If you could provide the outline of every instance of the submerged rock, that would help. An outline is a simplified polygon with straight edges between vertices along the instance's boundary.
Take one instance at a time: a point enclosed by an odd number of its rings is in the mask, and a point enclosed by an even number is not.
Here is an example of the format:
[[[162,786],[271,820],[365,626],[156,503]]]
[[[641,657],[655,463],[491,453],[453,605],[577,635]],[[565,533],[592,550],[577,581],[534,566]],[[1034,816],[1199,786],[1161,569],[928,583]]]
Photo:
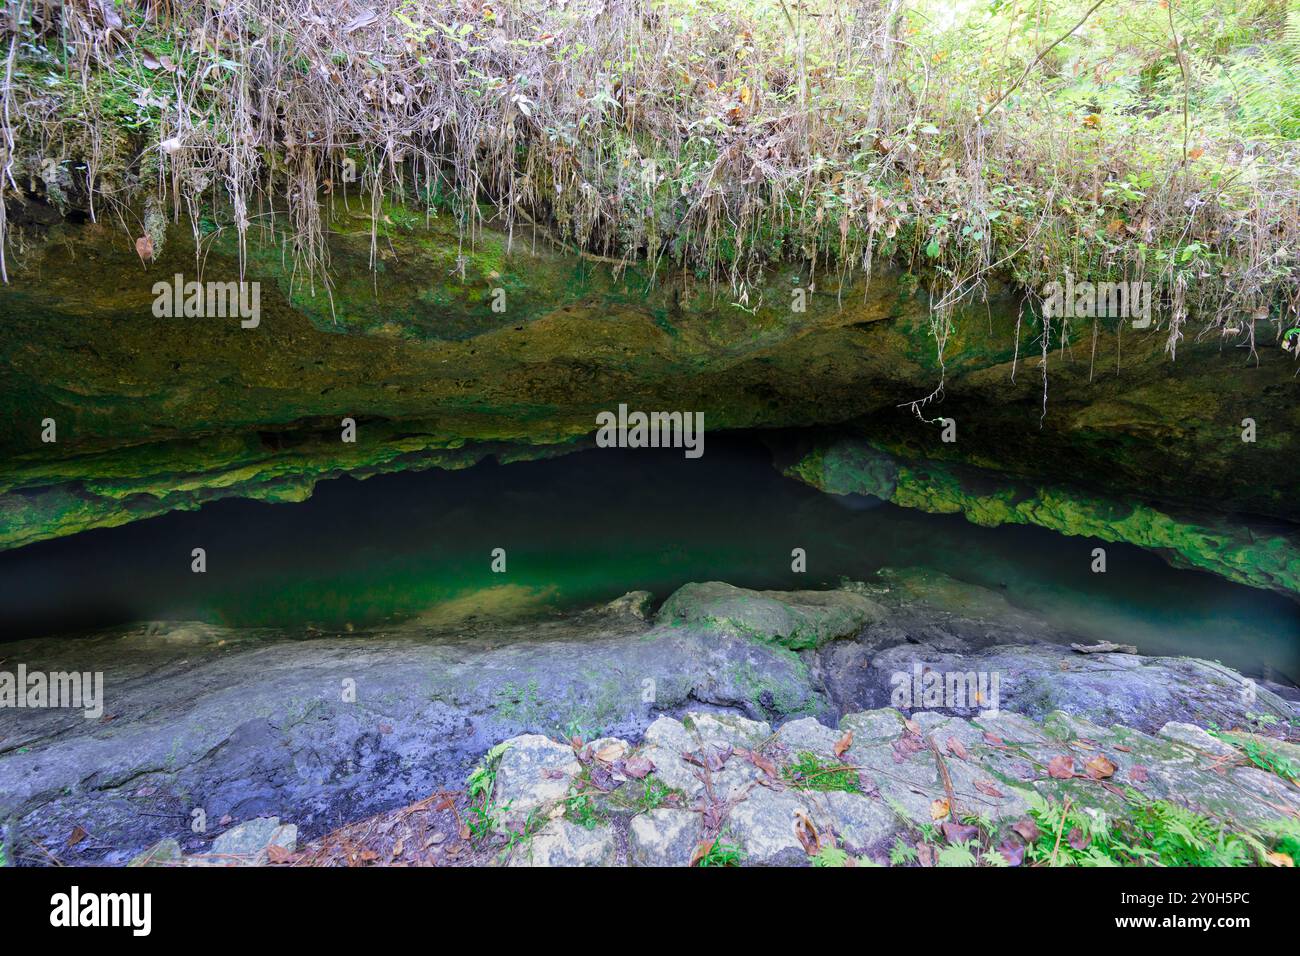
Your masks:
[[[852,636],[867,624],[879,620],[883,615],[881,608],[867,597],[848,591],[758,592],[719,582],[685,585],[673,594],[660,609],[657,619],[662,625],[693,624],[717,629],[733,634],[742,634],[795,650],[816,648],[830,641]]]

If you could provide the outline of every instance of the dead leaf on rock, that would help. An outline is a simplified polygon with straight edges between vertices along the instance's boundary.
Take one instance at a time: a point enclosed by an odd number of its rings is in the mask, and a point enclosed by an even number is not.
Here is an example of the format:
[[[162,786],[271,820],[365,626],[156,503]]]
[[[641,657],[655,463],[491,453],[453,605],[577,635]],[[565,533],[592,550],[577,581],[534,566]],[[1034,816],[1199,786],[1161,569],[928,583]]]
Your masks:
[[[65,842],[65,846],[70,848],[81,842],[88,836],[88,832],[79,825],[73,829]]]
[[[294,856],[293,852],[284,847],[273,844],[267,847],[267,858],[269,863],[274,864],[282,864],[291,862]],[[373,859],[376,855],[371,853],[369,858]],[[361,854],[365,858],[366,854]]]
[[[932,801],[930,808],[932,820],[936,821],[941,820],[948,816],[951,808],[949,800],[946,798],[938,798]]]
[[[726,762],[734,752],[732,746],[727,746],[723,748],[718,748],[712,747],[706,748],[704,756],[704,765],[712,772],[717,772],[723,769]]]
[[[996,735],[986,731],[983,734],[983,738],[985,742],[995,747],[1002,747],[1004,743],[1003,739]]]
[[[892,747],[894,763],[902,763],[910,756],[923,750],[925,746],[920,737],[914,734],[907,734],[893,742]]]
[[[836,758],[840,758],[852,746],[853,738],[853,733],[849,729],[837,742],[834,748],[834,754]]]
[[[1116,772],[1117,765],[1103,754],[1098,754],[1085,764],[1085,769],[1090,777],[1096,780],[1102,780],[1110,777]]]
[[[1035,842],[1039,839],[1041,832],[1035,822],[1029,818],[1023,818],[1011,826],[1011,830],[1024,839],[1027,843],[1031,844]]]
[[[1019,866],[1023,863],[1025,852],[1025,846],[1013,840],[1007,839],[998,847],[998,851],[1003,857],[1007,861],[1008,865],[1014,867]]]
[[[1074,827],[1070,831],[1067,837],[1067,843],[1076,850],[1082,851],[1089,845],[1091,837],[1078,827]]]
[[[1266,859],[1270,865],[1277,867],[1283,867],[1290,868],[1295,866],[1294,861],[1292,857],[1287,854],[1280,852],[1271,852],[1266,855]]]
[[[820,836],[817,829],[805,811],[797,808],[794,815],[794,826],[795,834],[808,855],[812,856],[819,852],[821,848]]]
[[[1128,773],[1130,780],[1137,782],[1144,782],[1148,781],[1149,777],[1147,768],[1141,765],[1135,765],[1130,767]]]
[[[1070,779],[1076,776],[1074,769],[1074,761],[1072,757],[1066,755],[1062,755],[1053,758],[1049,763],[1048,768],[1049,775],[1053,778],[1058,779]]]
[[[621,743],[609,743],[596,752],[595,756],[602,761],[607,763],[611,763],[620,758],[626,749]]]
[[[941,828],[947,841],[953,844],[967,842],[975,839],[978,835],[978,828],[972,825],[961,824],[953,821],[949,821],[942,824]]]
[[[775,762],[769,758],[755,751],[748,751],[748,758],[753,765],[764,773],[765,776],[771,780],[775,780],[779,778],[779,773]]]
[[[963,760],[968,759],[968,752],[960,740],[954,737],[949,737],[947,741],[947,748],[950,753]]]
[[[904,724],[909,733],[917,735],[921,734],[921,728],[915,721],[910,718],[905,718]]]
[[[646,756],[637,755],[630,757],[623,761],[622,769],[624,773],[633,778],[642,779],[655,769],[653,761]]]
[[[1001,798],[1005,796],[991,781],[976,780],[973,785],[977,791],[987,796],[995,798]]]

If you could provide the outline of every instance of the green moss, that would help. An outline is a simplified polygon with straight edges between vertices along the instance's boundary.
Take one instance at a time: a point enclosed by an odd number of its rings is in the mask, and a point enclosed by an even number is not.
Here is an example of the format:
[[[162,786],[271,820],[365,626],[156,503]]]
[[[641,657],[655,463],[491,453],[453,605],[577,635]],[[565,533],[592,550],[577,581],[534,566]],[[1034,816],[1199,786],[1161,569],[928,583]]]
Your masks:
[[[857,771],[834,762],[824,760],[811,752],[800,752],[796,762],[782,769],[782,776],[793,788],[823,792],[838,791],[855,793],[861,791]]]
[[[864,493],[880,496],[899,506],[935,513],[963,514],[971,522],[988,528],[1009,524],[1035,525],[1063,534],[1131,544],[1159,553],[1174,565],[1210,571],[1238,583],[1300,595],[1300,549],[1284,535],[1259,533],[1224,520],[1183,518],[1142,503],[1124,502],[1060,487],[1000,479],[939,461],[903,462],[867,442],[846,440],[811,451],[785,473],[834,494]]]

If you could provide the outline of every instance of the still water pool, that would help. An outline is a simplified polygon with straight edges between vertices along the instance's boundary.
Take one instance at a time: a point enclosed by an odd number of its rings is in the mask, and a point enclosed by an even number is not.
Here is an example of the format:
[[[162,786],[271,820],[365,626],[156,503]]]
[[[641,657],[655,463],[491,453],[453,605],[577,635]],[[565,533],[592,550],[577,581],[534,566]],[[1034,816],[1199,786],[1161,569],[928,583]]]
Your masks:
[[[198,619],[216,623],[334,629],[416,618],[439,624],[478,615],[543,611],[606,601],[632,589],[649,589],[660,599],[687,581],[718,580],[755,588],[819,587],[869,575],[882,567],[925,566],[967,582],[999,588],[1010,603],[1038,613],[1082,639],[1130,642],[1147,654],[1185,654],[1222,661],[1253,675],[1293,681],[1300,676],[1300,605],[1270,592],[1234,585],[1202,572],[1177,570],[1141,549],[1107,543],[1108,573],[1092,574],[1090,550],[1100,542],[1024,527],[980,528],[960,517],[912,512],[867,497],[841,498],[823,494],[778,474],[765,447],[755,436],[711,436],[705,457],[687,461],[679,451],[595,449],[541,461],[501,465],[490,461],[460,472],[431,471],[322,482],[308,502],[286,505],[230,500],[113,529],[98,530],[0,554],[0,635],[12,639],[149,619]],[[190,572],[191,549],[206,548],[207,573]],[[807,573],[791,572],[791,550],[807,552]],[[507,573],[492,573],[491,552],[505,549]]]

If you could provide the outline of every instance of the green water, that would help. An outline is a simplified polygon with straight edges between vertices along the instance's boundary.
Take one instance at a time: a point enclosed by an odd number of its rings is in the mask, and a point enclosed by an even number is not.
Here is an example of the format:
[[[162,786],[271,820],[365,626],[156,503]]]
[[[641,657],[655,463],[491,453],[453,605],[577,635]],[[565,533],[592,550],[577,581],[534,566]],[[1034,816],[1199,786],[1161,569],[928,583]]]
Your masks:
[[[199,619],[217,623],[335,630],[411,620],[443,625],[478,618],[552,612],[609,600],[629,590],[648,589],[660,600],[687,581],[718,580],[755,588],[816,588],[867,577],[882,567],[926,567],[991,589],[1082,639],[1135,643],[1144,653],[1189,655],[1217,659],[1255,675],[1290,678],[1300,675],[1300,608],[1288,599],[1196,572],[1176,570],[1140,549],[1107,543],[1108,573],[1091,573],[1091,551],[1099,542],[1025,527],[980,528],[960,518],[908,511],[871,499],[827,496],[777,473],[764,446],[750,437],[711,438],[705,457],[688,462],[678,451],[594,450],[543,461],[324,482],[307,503],[278,506],[235,499],[118,528],[52,541],[0,555],[0,615],[11,638],[146,619]],[[192,574],[190,552],[197,546],[207,550],[207,573]],[[791,571],[793,548],[807,551],[807,573]],[[492,551],[505,549],[506,572],[492,571]]]

